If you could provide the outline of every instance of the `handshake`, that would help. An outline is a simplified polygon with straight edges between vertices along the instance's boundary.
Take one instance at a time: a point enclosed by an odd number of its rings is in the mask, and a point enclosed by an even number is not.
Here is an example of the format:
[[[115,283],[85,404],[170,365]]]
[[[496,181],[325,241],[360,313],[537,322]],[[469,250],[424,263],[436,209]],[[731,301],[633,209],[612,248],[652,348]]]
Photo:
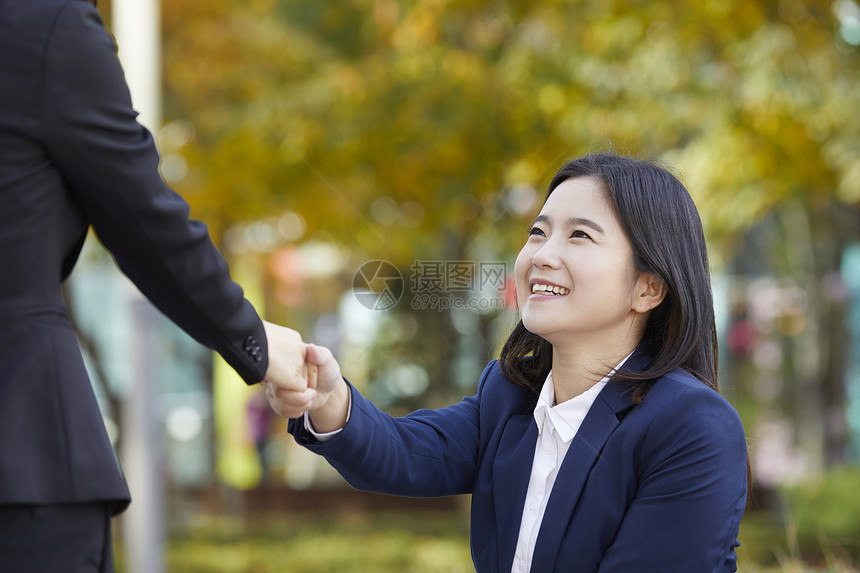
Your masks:
[[[316,432],[325,433],[341,429],[346,421],[350,404],[349,388],[342,376],[339,365],[328,348],[303,342],[299,333],[294,330],[264,321],[269,351],[269,364],[265,379],[261,383],[265,388],[267,400],[274,411],[284,418],[297,418],[307,411]]]

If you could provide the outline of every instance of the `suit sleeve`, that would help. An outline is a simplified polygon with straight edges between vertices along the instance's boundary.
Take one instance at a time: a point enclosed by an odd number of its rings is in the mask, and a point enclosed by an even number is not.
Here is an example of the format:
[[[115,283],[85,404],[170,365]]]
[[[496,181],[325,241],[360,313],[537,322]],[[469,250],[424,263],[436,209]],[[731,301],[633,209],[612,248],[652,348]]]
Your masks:
[[[637,462],[637,473],[640,477],[637,492],[624,517],[616,538],[601,560],[599,573],[659,571],[669,573],[727,572],[736,570],[736,537],[746,501],[746,444],[742,425],[734,409],[719,395],[709,392],[704,400],[700,392],[676,399],[660,412],[649,429]]]
[[[104,28],[97,10],[87,2],[66,2],[57,18],[45,52],[45,116],[43,137],[50,160],[54,162],[102,243],[111,252],[120,268],[163,313],[201,343],[219,352],[248,384],[262,380],[268,365],[267,343],[261,320],[239,286],[231,280],[225,260],[212,244],[206,225],[189,219],[188,203],[165,185],[158,172],[159,157],[151,134],[138,123],[112,38]]]
[[[394,418],[379,410],[352,387],[352,411],[349,420],[341,433],[323,443],[317,442],[305,429],[301,419],[290,421],[289,428],[298,443],[321,455],[355,488],[379,493],[417,497],[428,497],[471,493],[475,475],[480,444],[479,421],[479,404],[484,381],[490,371],[489,365],[481,378],[477,395],[464,398],[461,402],[439,410],[419,410],[401,418]]]

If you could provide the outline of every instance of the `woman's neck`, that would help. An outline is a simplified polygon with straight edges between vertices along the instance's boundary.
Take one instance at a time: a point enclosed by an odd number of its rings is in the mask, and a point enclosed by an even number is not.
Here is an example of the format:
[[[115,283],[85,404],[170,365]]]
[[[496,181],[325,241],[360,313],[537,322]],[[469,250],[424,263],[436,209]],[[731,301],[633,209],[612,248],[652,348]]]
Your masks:
[[[585,392],[605,377],[626,357],[634,350],[636,344],[627,344],[607,351],[595,349],[591,352],[584,352],[582,348],[577,352],[553,346],[552,365],[552,372],[556,403],[562,403]]]

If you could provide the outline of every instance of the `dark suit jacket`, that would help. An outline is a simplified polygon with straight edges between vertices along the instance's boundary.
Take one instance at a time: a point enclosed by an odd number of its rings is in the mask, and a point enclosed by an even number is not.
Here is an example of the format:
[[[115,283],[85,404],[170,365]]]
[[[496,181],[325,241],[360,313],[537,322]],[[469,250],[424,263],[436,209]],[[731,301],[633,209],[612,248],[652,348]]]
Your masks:
[[[612,381],[601,391],[572,442],[557,477],[538,536],[531,571],[655,573],[735,572],[737,536],[746,496],[746,444],[740,419],[724,398],[682,370],[658,379],[641,405],[633,406],[626,384]],[[472,493],[471,542],[473,562],[478,572],[511,571],[537,437],[534,417],[535,393],[508,382],[494,360],[483,372],[477,394],[443,410],[419,410],[404,418],[392,418],[378,410],[353,389],[351,416],[343,431],[322,445],[304,430],[302,421],[291,421],[290,428],[299,443],[322,455],[356,488],[397,495],[430,496]],[[634,368],[641,357],[634,354],[629,365]]]
[[[74,266],[90,224],[122,269],[157,307],[200,342],[220,352],[249,384],[261,380],[267,367],[266,342],[261,320],[230,277],[224,260],[212,245],[205,225],[188,220],[188,205],[162,182],[157,172],[158,158],[152,137],[137,122],[113,42],[94,7],[83,0],[0,0],[0,237],[0,503],[58,503],[115,500],[121,507],[128,499],[128,492],[107,437],[59,287]]]

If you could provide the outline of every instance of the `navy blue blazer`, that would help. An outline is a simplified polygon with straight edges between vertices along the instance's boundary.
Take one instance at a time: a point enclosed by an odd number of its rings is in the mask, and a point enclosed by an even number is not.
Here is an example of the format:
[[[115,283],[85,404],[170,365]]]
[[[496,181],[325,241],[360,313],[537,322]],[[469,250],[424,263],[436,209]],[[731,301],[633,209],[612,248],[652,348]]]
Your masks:
[[[158,173],[158,155],[151,134],[137,122],[114,43],[93,6],[84,0],[0,0],[0,261],[0,504],[49,504],[110,501],[122,508],[130,497],[106,433],[60,287],[73,268],[90,225],[115,258],[121,269],[163,313],[202,343],[218,351],[249,384],[263,379],[268,363],[264,325],[238,285],[230,279],[226,263],[211,242],[205,225],[189,220],[188,204],[164,184]]]
[[[560,469],[538,535],[531,571],[550,571],[652,573],[736,572],[736,539],[745,505],[747,486],[746,438],[738,415],[723,397],[680,369],[656,381],[641,405],[633,406],[627,384],[611,381],[600,393],[576,434]],[[342,433],[321,444],[306,432],[301,421],[291,421],[290,429],[299,443],[325,457],[353,487],[364,490],[404,496],[437,496],[471,493],[471,548],[477,572],[511,571],[537,437],[534,416],[536,392],[514,385],[502,375],[496,360],[483,371],[476,394],[442,410],[420,410],[402,418],[394,418],[380,411],[352,388],[352,414]]]

